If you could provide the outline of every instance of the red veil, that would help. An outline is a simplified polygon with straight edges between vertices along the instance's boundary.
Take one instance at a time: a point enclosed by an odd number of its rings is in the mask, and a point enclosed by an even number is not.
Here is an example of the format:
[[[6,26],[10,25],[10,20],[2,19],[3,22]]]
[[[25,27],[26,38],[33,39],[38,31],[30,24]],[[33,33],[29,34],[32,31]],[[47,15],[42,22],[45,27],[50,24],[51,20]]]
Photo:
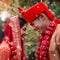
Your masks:
[[[26,60],[25,57],[24,51],[22,45],[21,38],[20,25],[19,19],[18,16],[13,16],[15,17],[10,18],[6,24],[4,36],[5,40],[9,42],[14,43],[12,44],[16,47],[16,51],[15,52],[11,52],[10,59],[11,60],[21,60],[21,54],[22,56],[23,54],[23,59],[22,60]],[[16,57],[11,57],[11,55],[15,55],[16,53]],[[14,49],[15,48],[11,49],[14,50]],[[22,50],[23,50],[23,51],[22,52]]]

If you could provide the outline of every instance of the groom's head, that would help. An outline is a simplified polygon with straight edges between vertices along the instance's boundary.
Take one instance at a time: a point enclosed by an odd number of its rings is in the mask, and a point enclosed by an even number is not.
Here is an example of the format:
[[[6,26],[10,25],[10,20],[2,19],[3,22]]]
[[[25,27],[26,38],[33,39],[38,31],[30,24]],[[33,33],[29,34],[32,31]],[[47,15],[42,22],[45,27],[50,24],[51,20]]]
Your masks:
[[[40,32],[46,31],[45,30],[49,24],[50,22],[51,21],[45,13],[41,13],[40,16],[30,23],[34,30],[36,30]]]
[[[37,31],[41,31],[45,30],[49,23],[51,21],[55,19],[55,16],[53,14],[43,2],[39,2],[41,3],[38,3],[34,5],[25,11],[23,11],[23,10],[19,8],[19,10],[24,19],[28,22],[30,22],[34,29],[39,30]]]

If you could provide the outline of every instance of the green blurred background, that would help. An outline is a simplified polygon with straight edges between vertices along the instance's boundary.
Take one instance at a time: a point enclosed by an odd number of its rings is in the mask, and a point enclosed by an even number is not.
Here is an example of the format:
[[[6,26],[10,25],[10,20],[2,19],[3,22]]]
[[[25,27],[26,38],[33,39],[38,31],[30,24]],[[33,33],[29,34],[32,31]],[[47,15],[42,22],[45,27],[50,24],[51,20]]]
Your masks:
[[[21,16],[18,11],[17,8],[20,6],[25,10],[35,4],[41,1],[45,2],[49,8],[50,9],[52,10],[55,15],[59,20],[60,16],[60,0],[0,0],[0,30],[1,28],[4,33],[4,28],[7,20],[12,16],[19,15]],[[25,52],[26,52],[29,58],[29,60],[35,60],[35,54],[37,47],[38,40],[40,37],[40,33],[36,31],[33,31],[32,27],[31,27],[29,23],[27,29],[28,34],[25,38],[24,43],[25,48]]]

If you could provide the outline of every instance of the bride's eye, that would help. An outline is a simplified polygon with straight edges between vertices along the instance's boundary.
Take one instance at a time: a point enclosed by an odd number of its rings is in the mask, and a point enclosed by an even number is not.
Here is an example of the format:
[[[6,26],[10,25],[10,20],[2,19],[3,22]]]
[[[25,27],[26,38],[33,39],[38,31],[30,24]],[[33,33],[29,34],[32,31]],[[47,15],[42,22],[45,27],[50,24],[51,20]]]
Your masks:
[[[22,29],[25,31],[26,31],[26,28]]]
[[[32,23],[29,25],[34,26],[34,23]]]

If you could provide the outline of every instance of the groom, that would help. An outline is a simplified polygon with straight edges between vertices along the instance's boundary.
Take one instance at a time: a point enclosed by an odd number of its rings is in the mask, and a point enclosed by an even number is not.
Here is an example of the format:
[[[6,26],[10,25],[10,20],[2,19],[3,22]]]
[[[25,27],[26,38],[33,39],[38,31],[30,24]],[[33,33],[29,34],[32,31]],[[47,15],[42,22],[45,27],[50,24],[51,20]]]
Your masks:
[[[32,27],[33,25],[34,30],[36,30],[42,33],[40,34],[42,35],[40,39],[38,41],[38,48],[36,54],[36,60],[60,60],[60,31],[59,33],[60,29],[60,23],[59,25],[60,22],[48,8],[45,3],[41,2],[40,2],[36,4],[31,7],[25,11],[24,11],[20,8],[18,8],[20,12],[23,17],[27,22],[31,23]]]

